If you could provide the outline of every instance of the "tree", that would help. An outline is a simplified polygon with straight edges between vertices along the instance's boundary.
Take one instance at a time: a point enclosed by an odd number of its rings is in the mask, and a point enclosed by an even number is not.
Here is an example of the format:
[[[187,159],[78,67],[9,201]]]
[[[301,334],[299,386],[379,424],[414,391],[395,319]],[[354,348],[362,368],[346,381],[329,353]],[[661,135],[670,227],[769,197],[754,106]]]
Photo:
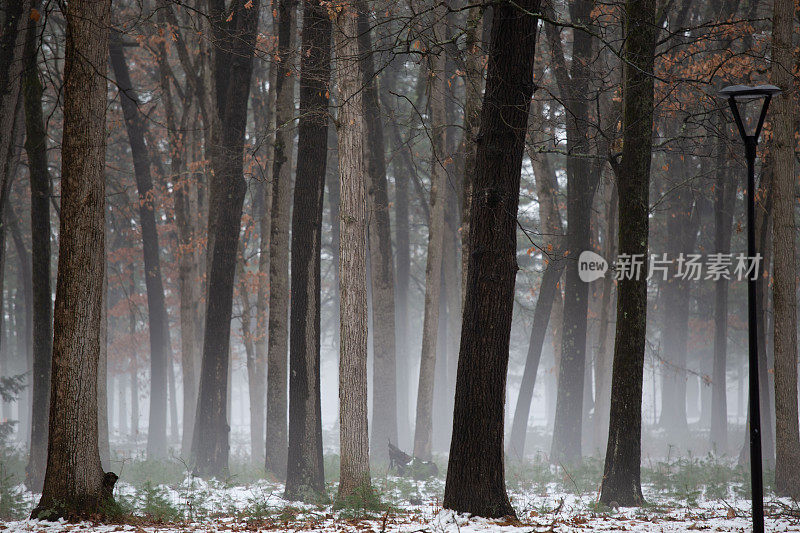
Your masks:
[[[47,428],[49,419],[50,383],[52,348],[52,300],[50,270],[50,177],[48,171],[46,133],[42,109],[43,86],[39,78],[37,59],[37,31],[41,27],[33,21],[28,25],[25,55],[24,94],[26,133],[25,148],[28,155],[31,198],[31,220],[32,258],[33,325],[33,383],[31,433],[29,462],[26,472],[26,486],[33,491],[40,492],[44,478],[47,456]]]
[[[148,429],[147,454],[149,458],[162,458],[167,456],[167,387],[168,367],[171,363],[171,347],[169,329],[169,319],[166,307],[159,255],[160,247],[155,215],[152,178],[150,170],[150,158],[145,140],[146,127],[139,109],[139,98],[133,86],[123,48],[122,35],[113,30],[110,40],[110,61],[120,94],[120,100],[130,146],[138,195],[139,216],[141,227],[146,289],[147,295],[150,348],[150,372],[151,376]]]
[[[554,25],[548,23],[546,30],[550,47],[554,57],[554,71],[566,116],[567,156],[566,166],[567,182],[567,231],[564,241],[566,252],[570,258],[577,258],[582,251],[589,249],[592,203],[599,179],[599,174],[586,154],[590,153],[589,95],[593,93],[590,82],[590,64],[593,52],[594,38],[589,30],[578,29],[573,32],[572,59],[568,72],[561,44],[560,33]],[[551,461],[579,462],[581,455],[586,349],[587,315],[589,299],[589,285],[579,278],[577,259],[566,260],[563,322],[555,422],[550,457]],[[578,0],[570,3],[570,23],[591,29],[593,1],[589,0]]]
[[[445,166],[446,154],[446,117],[445,100],[447,96],[447,81],[445,73],[445,51],[437,44],[438,50],[430,50],[428,60],[431,83],[430,109],[431,119],[431,181],[425,287],[424,313],[414,438],[414,456],[430,461],[432,453],[432,437],[435,369],[437,356],[437,340],[441,292],[441,279],[445,224],[445,204],[447,177]],[[433,42],[445,41],[443,4],[433,10]]]
[[[281,477],[286,474],[287,446],[287,359],[289,335],[288,326],[289,304],[289,255],[290,199],[292,192],[291,162],[293,135],[290,127],[294,118],[294,75],[292,71],[295,2],[291,0],[279,0],[278,5],[278,54],[280,61],[277,66],[276,83],[276,128],[273,165],[273,186],[270,233],[270,246],[268,344],[266,443],[266,468]]]
[[[395,340],[395,286],[385,160],[384,135],[373,53],[373,49],[367,4],[362,0],[358,5],[358,38],[360,53],[362,58],[363,96],[366,142],[364,147],[369,211],[368,231],[370,262],[372,310],[373,348],[374,359],[373,374],[371,458],[383,462],[388,460],[387,441],[397,445],[397,392]]]
[[[98,413],[97,390],[98,363],[101,349],[101,328],[105,263],[105,186],[104,175],[106,131],[106,72],[111,0],[76,0],[67,5],[65,13],[67,28],[64,75],[64,132],[62,146],[62,166],[58,272],[55,304],[47,467],[41,499],[30,516],[52,519],[58,517],[87,516],[101,513],[104,505],[113,500],[112,491],[117,475],[103,472],[98,447]]]
[[[538,0],[527,0],[519,3],[504,2],[494,6],[486,86],[476,153],[476,170],[470,215],[469,240],[472,252],[468,260],[467,285],[456,386],[453,428],[444,499],[444,508],[486,517],[498,517],[515,514],[505,490],[503,446],[505,389],[516,272],[516,234],[522,158],[530,103],[533,92],[533,68],[535,53]]]
[[[798,427],[797,332],[796,266],[795,249],[794,189],[796,181],[795,160],[795,132],[797,99],[793,71],[797,58],[793,42],[796,3],[792,0],[775,0],[773,17],[771,80],[785,91],[777,99],[773,116],[773,140],[772,144],[774,199],[773,277],[774,335],[774,379],[776,424],[775,441],[776,447],[775,480],[777,493],[800,499],[800,431]]]
[[[647,254],[649,221],[649,185],[653,122],[654,92],[655,6],[654,0],[625,0],[625,43],[622,56],[625,66],[623,86],[623,142],[621,159],[615,166],[619,203],[618,248],[620,254]],[[642,275],[620,279],[617,286],[616,334],[613,360],[608,440],[600,498],[605,505],[613,502],[625,506],[641,505],[644,501],[641,490],[640,470],[641,452],[641,409],[647,313],[647,279]]]
[[[289,397],[289,446],[285,498],[291,500],[318,500],[325,497],[321,419],[320,362],[321,278],[321,252],[323,201],[327,160],[329,84],[331,73],[331,22],[325,7],[319,0],[305,0],[304,6],[301,54],[299,135],[292,226],[292,283]]]
[[[253,54],[258,24],[259,0],[233,0],[226,10],[223,0],[210,1],[209,17],[214,47],[213,78],[216,92],[214,102],[215,119],[211,127],[211,164],[214,171],[209,190],[209,245],[210,263],[202,361],[197,415],[192,442],[192,454],[196,471],[202,475],[221,475],[228,469],[229,429],[226,410],[227,401],[231,313],[242,209],[246,188],[243,172],[244,141]]]
[[[370,482],[367,406],[367,301],[366,278],[366,233],[367,219],[365,189],[365,172],[361,142],[363,138],[364,124],[361,89],[363,78],[359,56],[357,10],[355,5],[342,3],[334,21],[334,43],[337,56],[336,64],[339,110],[337,121],[338,163],[340,189],[339,220],[340,229],[339,262],[340,284],[340,359],[339,368],[340,444],[341,456],[338,498],[343,499],[369,486]]]

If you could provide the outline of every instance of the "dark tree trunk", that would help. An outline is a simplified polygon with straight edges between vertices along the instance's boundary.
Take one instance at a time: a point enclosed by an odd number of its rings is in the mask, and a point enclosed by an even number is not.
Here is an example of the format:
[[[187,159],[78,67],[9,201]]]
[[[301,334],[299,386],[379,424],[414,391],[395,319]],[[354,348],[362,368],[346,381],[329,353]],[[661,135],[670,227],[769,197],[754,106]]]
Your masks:
[[[339,373],[340,429],[341,466],[338,499],[345,499],[358,490],[365,490],[370,484],[369,445],[367,397],[367,330],[366,230],[367,223],[365,169],[361,142],[364,131],[362,92],[363,77],[359,57],[357,15],[354,5],[346,5],[336,15],[334,24],[339,111],[337,126],[340,191],[340,249],[339,262],[340,284],[340,337],[341,341]]]
[[[521,167],[530,102],[533,91],[533,69],[536,39],[538,0],[527,0],[517,4],[503,3],[494,5],[486,88],[477,143],[476,170],[470,217],[470,237],[471,252],[468,262],[467,284],[456,386],[453,429],[443,507],[486,517],[497,517],[515,514],[505,490],[503,448],[505,391],[516,272],[516,233]]]
[[[33,372],[31,443],[29,462],[26,472],[26,486],[33,492],[41,491],[46,467],[47,453],[47,429],[49,417],[50,377],[52,350],[52,303],[50,271],[50,179],[47,164],[46,134],[42,110],[43,87],[39,78],[37,62],[37,24],[30,23],[26,47],[24,90],[26,126],[26,137],[25,148],[28,156],[31,198],[32,280],[33,312],[32,316]]]
[[[329,90],[331,71],[331,22],[324,5],[317,0],[305,0],[301,50],[300,112],[297,165],[292,226],[292,283],[289,397],[289,444],[285,498],[291,500],[319,500],[325,498],[321,420],[320,362],[321,278],[321,250],[323,203],[327,156]]]
[[[581,449],[586,358],[587,315],[589,299],[589,285],[579,278],[577,258],[582,251],[589,249],[591,208],[599,176],[592,169],[592,161],[585,155],[590,153],[589,134],[590,123],[589,110],[589,65],[593,52],[593,38],[590,31],[574,31],[571,66],[568,73],[561,48],[559,31],[554,25],[546,25],[547,32],[554,55],[555,70],[566,115],[567,151],[566,171],[567,177],[567,232],[564,243],[570,258],[566,263],[561,358],[559,368],[555,423],[550,457],[551,461],[575,463],[581,459]],[[570,16],[572,24],[591,25],[592,0],[578,0],[570,4]]]
[[[110,40],[110,54],[111,64],[117,84],[133,161],[139,203],[139,216],[142,232],[146,292],[147,296],[151,362],[150,367],[150,399],[147,452],[148,458],[164,458],[167,453],[167,422],[168,364],[171,364],[169,326],[159,256],[160,247],[156,222],[152,178],[150,171],[150,159],[145,141],[145,124],[139,110],[139,98],[131,82],[129,69],[125,57],[120,34],[113,30]]]
[[[219,476],[227,471],[229,450],[229,426],[226,412],[232,303],[242,208],[246,189],[243,173],[243,154],[252,61],[258,22],[259,0],[248,0],[249,9],[243,0],[233,0],[227,11],[222,0],[211,0],[209,14],[214,46],[213,79],[216,89],[216,118],[212,126],[211,164],[214,171],[209,190],[209,251],[211,255],[205,319],[203,354],[196,420],[192,448],[195,469],[200,475]]]
[[[62,166],[58,274],[56,292],[47,466],[41,499],[31,516],[52,519],[60,517],[100,515],[113,498],[112,491],[117,475],[103,472],[98,447],[98,413],[97,390],[98,365],[101,349],[101,328],[105,263],[105,185],[104,174],[106,131],[106,69],[108,53],[108,28],[110,24],[110,0],[77,0],[69,3],[65,12],[67,26],[64,77],[64,132],[62,148]]]
[[[626,0],[625,11],[627,19],[623,60],[627,62],[623,84],[623,143],[622,158],[616,169],[619,200],[619,225],[618,238],[620,254],[648,254],[649,186],[653,120],[654,94],[655,0]],[[605,505],[613,502],[625,506],[641,505],[644,501],[641,489],[640,471],[641,453],[641,409],[646,332],[647,290],[646,276],[641,275],[636,279],[620,279],[617,286],[617,302],[616,335],[612,374],[609,436],[600,499]]]
[[[289,235],[292,186],[291,161],[293,138],[292,124],[294,119],[294,77],[292,71],[295,25],[294,18],[295,0],[279,0],[278,5],[278,53],[281,59],[277,66],[276,83],[276,132],[273,165],[273,186],[270,237],[270,263],[267,390],[266,448],[266,469],[281,477],[286,475],[287,447],[287,374],[289,295]]]
[[[774,346],[774,381],[776,426],[775,439],[776,446],[775,481],[777,494],[800,499],[800,432],[798,425],[797,310],[795,240],[797,231],[794,216],[794,202],[796,177],[795,164],[797,92],[791,72],[798,58],[793,42],[796,5],[792,0],[776,0],[774,4],[772,43],[772,63],[771,82],[785,90],[777,99],[773,116],[773,174],[775,190],[774,201],[773,264]]]
[[[395,323],[395,286],[385,160],[384,134],[372,47],[371,31],[367,3],[363,1],[357,2],[359,46],[362,59],[363,88],[363,112],[365,120],[365,135],[368,142],[364,146],[369,212],[369,238],[372,309],[373,353],[374,360],[373,374],[371,458],[379,462],[388,462],[388,452],[387,441],[397,445],[397,401]]]
[[[29,18],[30,10],[33,4],[32,0],[11,0],[3,2],[3,13],[2,26],[0,30],[0,175],[4,180],[8,178],[7,166],[11,161],[10,153],[18,132],[18,114],[23,76],[25,45],[28,34],[26,30],[29,24],[33,24],[33,20]],[[5,183],[0,183],[0,189],[6,190]]]

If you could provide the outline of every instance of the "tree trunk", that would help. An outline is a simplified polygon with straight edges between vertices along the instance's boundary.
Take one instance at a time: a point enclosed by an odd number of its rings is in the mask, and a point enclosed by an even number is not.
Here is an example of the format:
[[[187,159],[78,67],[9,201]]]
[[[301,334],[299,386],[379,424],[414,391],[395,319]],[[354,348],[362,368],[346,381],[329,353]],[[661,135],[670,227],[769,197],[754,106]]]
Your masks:
[[[159,256],[160,247],[156,222],[152,178],[150,171],[150,159],[145,141],[145,124],[139,111],[139,98],[133,87],[121,40],[121,35],[114,30],[110,40],[110,52],[111,64],[120,94],[120,99],[133,161],[139,204],[139,216],[142,232],[146,290],[147,294],[151,360],[150,399],[147,454],[149,458],[164,458],[167,453],[167,409],[168,369],[170,349],[169,328]]]
[[[394,273],[386,173],[383,125],[372,48],[371,31],[367,3],[362,0],[358,4],[358,39],[362,62],[365,133],[367,141],[364,146],[369,212],[369,240],[372,306],[373,349],[374,359],[373,375],[372,442],[370,453],[373,460],[383,463],[388,461],[387,441],[397,445],[397,400],[395,337],[395,296]]]
[[[481,116],[480,132],[477,137],[476,170],[470,216],[470,237],[471,253],[468,260],[467,284],[456,387],[453,429],[443,506],[449,509],[486,517],[498,517],[515,514],[505,490],[503,449],[505,392],[516,273],[516,234],[522,158],[530,103],[533,90],[533,69],[536,39],[538,0],[527,0],[518,4],[504,3],[494,5],[486,88]]]
[[[294,119],[294,74],[291,63],[294,59],[295,0],[280,0],[278,4],[278,54],[282,60],[277,64],[276,93],[276,133],[273,166],[273,185],[270,238],[269,324],[267,386],[266,457],[266,469],[281,477],[286,476],[287,446],[287,376],[289,293],[289,235],[292,186],[291,164],[293,133],[291,126]]]
[[[105,260],[105,189],[104,174],[106,129],[106,69],[108,53],[108,28],[110,24],[110,0],[97,1],[77,0],[68,4],[65,15],[67,27],[64,78],[64,131],[62,147],[62,166],[58,272],[56,292],[47,466],[41,499],[31,516],[52,519],[60,517],[100,515],[113,498],[112,491],[117,475],[103,472],[98,447],[98,412],[97,391],[98,363],[100,358]]]
[[[710,434],[712,447],[721,455],[727,452],[727,419],[728,415],[727,402],[727,382],[726,377],[728,330],[728,279],[721,278],[715,282],[714,337],[714,349],[712,385],[711,429]],[[730,253],[733,213],[736,197],[737,181],[727,182],[732,179],[726,163],[727,153],[724,136],[720,136],[717,143],[717,162],[715,192],[715,248],[717,253]]]
[[[430,108],[432,137],[430,208],[428,232],[423,329],[416,411],[413,455],[424,460],[430,460],[432,455],[432,436],[435,370],[437,357],[436,350],[438,330],[445,216],[445,189],[447,185],[446,160],[446,118],[445,101],[447,97],[447,80],[445,76],[445,51],[440,49],[431,51],[428,58],[431,81],[430,90]],[[432,14],[435,18],[433,40],[444,41],[444,16],[440,7]]]
[[[33,377],[31,443],[28,467],[26,471],[26,486],[33,492],[41,491],[45,473],[47,456],[47,428],[49,417],[51,359],[52,355],[52,300],[50,270],[50,179],[48,170],[46,136],[42,110],[43,87],[39,78],[37,62],[37,24],[30,22],[26,46],[24,90],[26,127],[25,147],[28,157],[31,197],[31,212],[33,323]]]
[[[651,160],[654,94],[655,0],[626,0],[625,9],[627,20],[623,58],[627,65],[623,82],[623,139],[622,158],[616,169],[619,204],[619,225],[618,238],[620,254],[647,254],[648,250],[650,164]],[[644,501],[641,489],[640,471],[641,451],[641,409],[646,332],[647,290],[646,276],[641,275],[636,279],[620,279],[617,286],[616,338],[615,343],[612,376],[609,432],[600,500],[607,505],[613,502],[623,506],[641,505]]]
[[[249,9],[242,0],[234,0],[229,8],[232,18],[228,22],[225,7],[214,2],[209,16],[214,43],[213,78],[216,89],[216,117],[212,126],[211,164],[214,171],[209,190],[209,254],[211,254],[205,320],[203,354],[197,412],[192,448],[195,469],[200,475],[219,476],[227,472],[230,428],[226,411],[232,303],[242,208],[246,189],[243,173],[243,151],[253,54],[258,24],[259,0],[248,0]]]
[[[317,501],[325,498],[321,418],[320,361],[321,281],[321,253],[323,200],[327,162],[329,89],[331,73],[331,21],[324,5],[318,0],[305,0],[304,5],[301,58],[299,135],[292,226],[292,286],[289,397],[289,446],[285,498],[289,500]]]
[[[340,226],[339,266],[340,280],[340,353],[339,376],[340,426],[340,447],[341,459],[338,498],[343,499],[370,486],[369,445],[367,395],[367,335],[366,234],[367,217],[365,191],[365,170],[361,141],[365,132],[361,89],[363,77],[359,58],[357,8],[352,4],[343,4],[334,21],[334,41],[337,58],[336,64],[339,110],[337,122],[340,194],[339,222]]]
[[[581,252],[589,249],[591,208],[599,176],[596,172],[592,172],[592,161],[585,155],[590,153],[589,134],[590,125],[588,89],[590,72],[589,65],[593,52],[594,39],[589,31],[573,32],[572,59],[568,75],[561,48],[560,34],[555,26],[545,25],[555,59],[555,70],[566,115],[567,153],[566,169],[567,179],[567,233],[564,244],[570,257],[578,257]],[[578,261],[570,260],[566,262],[562,339],[562,350],[559,372],[556,413],[550,461],[576,463],[581,459],[581,448],[586,357],[587,315],[589,299],[589,285],[578,278]],[[592,0],[579,0],[570,4],[570,19],[573,24],[591,25]]]
[[[772,59],[771,82],[785,90],[783,94],[777,97],[773,114],[773,140],[772,144],[774,196],[773,265],[774,347],[774,378],[776,429],[775,433],[776,453],[775,474],[776,492],[780,495],[800,499],[800,432],[798,424],[797,341],[797,313],[794,202],[796,177],[794,159],[797,99],[792,71],[797,59],[792,41],[796,5],[793,0],[776,0],[774,4],[772,41]]]
[[[5,2],[0,37],[0,175],[4,180],[9,178],[6,166],[12,161],[9,156],[17,136],[18,128],[22,126],[18,122],[18,114],[23,76],[25,48],[25,44],[28,37],[28,24],[33,25],[34,21],[29,17],[32,4],[32,0],[25,0],[15,1]],[[5,183],[0,183],[0,189],[5,189]]]
[[[481,103],[484,80],[482,37],[484,29],[483,10],[478,7],[471,7],[468,17],[465,38],[465,70],[464,74],[465,94],[465,102],[463,124],[462,146],[461,150],[464,155],[464,172],[462,178],[462,191],[461,238],[462,254],[461,293],[462,305],[465,298],[468,260],[470,251],[469,238],[469,225],[472,193],[476,169],[475,165],[476,161],[477,137],[480,125]]]
[[[102,312],[101,323],[100,352],[97,375],[98,389],[98,413],[98,430],[99,452],[102,469],[110,466],[111,457],[109,437],[108,372],[108,317],[107,296],[108,284],[107,273],[104,273],[102,295]]]

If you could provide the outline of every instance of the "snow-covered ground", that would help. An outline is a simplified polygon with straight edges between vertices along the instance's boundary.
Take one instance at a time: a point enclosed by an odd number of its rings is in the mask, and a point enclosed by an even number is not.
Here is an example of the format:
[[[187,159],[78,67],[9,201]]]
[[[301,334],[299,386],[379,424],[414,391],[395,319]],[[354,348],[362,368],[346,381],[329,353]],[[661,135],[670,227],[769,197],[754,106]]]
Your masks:
[[[261,481],[245,485],[231,485],[189,477],[175,486],[146,486],[138,488],[120,481],[115,492],[117,499],[137,516],[117,524],[49,522],[26,520],[0,523],[3,533],[42,532],[52,533],[94,531],[104,533],[123,531],[146,533],[181,531],[203,532],[228,531],[292,531],[349,532],[364,531],[410,533],[464,533],[488,531],[525,533],[594,531],[659,532],[694,531],[750,531],[750,501],[728,486],[728,497],[706,498],[704,493],[688,492],[681,496],[668,495],[648,485],[645,489],[646,507],[608,509],[598,505],[596,492],[587,491],[579,495],[564,491],[562,484],[551,482],[509,491],[519,519],[489,520],[458,515],[441,507],[443,483],[439,478],[421,482],[387,475],[374,481],[387,508],[379,511],[365,511],[353,508],[336,510],[329,505],[312,505],[283,500],[283,485]],[[800,512],[795,502],[768,498],[766,531],[800,531]],[[32,506],[37,496],[27,492],[26,497]]]

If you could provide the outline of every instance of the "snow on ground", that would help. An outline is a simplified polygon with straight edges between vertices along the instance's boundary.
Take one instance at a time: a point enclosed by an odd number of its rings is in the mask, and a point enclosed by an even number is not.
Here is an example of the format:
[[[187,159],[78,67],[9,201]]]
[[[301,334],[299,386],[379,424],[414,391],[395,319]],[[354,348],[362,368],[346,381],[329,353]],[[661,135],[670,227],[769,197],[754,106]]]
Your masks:
[[[650,487],[644,488],[648,505],[642,508],[601,508],[597,503],[597,494],[589,492],[578,495],[565,492],[554,482],[532,489],[511,491],[510,495],[519,519],[490,520],[459,515],[441,508],[440,500],[443,489],[442,480],[418,481],[388,476],[374,481],[390,508],[375,512],[352,509],[335,510],[329,505],[312,505],[283,500],[283,485],[261,481],[246,485],[231,485],[189,477],[176,486],[147,486],[138,490],[126,483],[119,483],[115,493],[118,500],[136,510],[138,517],[116,524],[49,522],[28,520],[0,523],[2,533],[40,532],[44,533],[121,532],[129,531],[135,533],[277,531],[342,532],[453,533],[501,532],[514,533],[559,533],[597,531],[609,532],[750,531],[749,500],[729,489],[729,497],[713,500],[692,494],[683,498],[666,496]],[[785,500],[767,499],[766,531],[800,531],[800,515],[796,504]],[[167,521],[156,517],[171,513],[179,513]],[[25,495],[32,504],[37,496],[29,493]]]

